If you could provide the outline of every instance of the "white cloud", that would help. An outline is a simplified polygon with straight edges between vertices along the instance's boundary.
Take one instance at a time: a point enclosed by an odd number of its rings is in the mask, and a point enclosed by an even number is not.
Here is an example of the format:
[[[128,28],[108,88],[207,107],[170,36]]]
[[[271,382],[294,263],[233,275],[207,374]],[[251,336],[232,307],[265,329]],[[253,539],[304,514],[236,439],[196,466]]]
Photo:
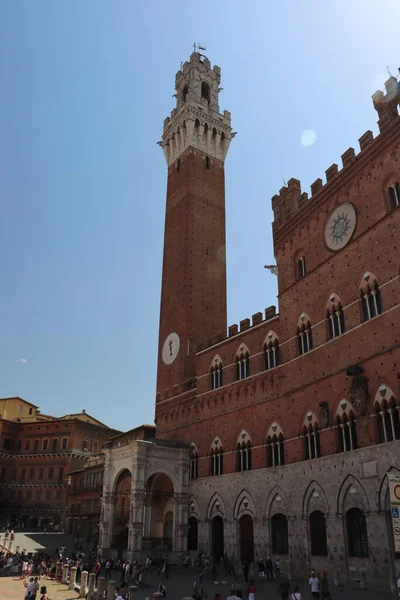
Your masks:
[[[28,361],[26,360],[28,359],[22,358],[21,359],[17,359],[16,362],[20,364],[27,364]]]

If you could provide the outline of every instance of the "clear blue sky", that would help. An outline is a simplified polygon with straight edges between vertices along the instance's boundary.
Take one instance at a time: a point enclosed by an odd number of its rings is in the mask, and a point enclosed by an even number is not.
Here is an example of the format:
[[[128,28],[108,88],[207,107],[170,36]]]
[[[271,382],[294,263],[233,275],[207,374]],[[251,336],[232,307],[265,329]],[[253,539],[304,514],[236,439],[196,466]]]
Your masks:
[[[376,132],[377,117],[369,96],[387,80],[387,65],[395,75],[400,64],[399,26],[400,0],[283,0],[279,2],[222,0],[187,1],[3,0],[0,4],[0,84],[1,88],[0,179],[0,396],[20,395],[52,415],[85,410],[112,426],[125,430],[143,422],[153,422],[166,176],[166,166],[159,146],[163,120],[174,106],[174,77],[182,61],[188,60],[194,41],[204,44],[211,62],[222,67],[221,110],[230,109],[237,136],[231,145],[226,166],[228,297],[229,325],[276,302],[276,279],[262,268],[273,261],[270,199],[291,176],[302,180],[304,190],[328,168],[350,145],[358,149],[358,139],[368,128]],[[316,143],[305,148],[300,141],[303,131],[316,131]]]

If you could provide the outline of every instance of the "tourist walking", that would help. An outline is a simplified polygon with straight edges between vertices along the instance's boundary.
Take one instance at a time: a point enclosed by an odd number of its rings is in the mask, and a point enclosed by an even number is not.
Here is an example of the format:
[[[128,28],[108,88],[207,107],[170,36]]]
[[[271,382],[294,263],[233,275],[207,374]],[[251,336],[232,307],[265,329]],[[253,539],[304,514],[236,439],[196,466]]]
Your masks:
[[[256,588],[253,580],[251,580],[248,587],[247,594],[248,596],[248,600],[256,600]]]
[[[312,571],[311,576],[309,580],[311,595],[314,598],[320,598],[319,587],[319,580],[316,576],[315,571]]]
[[[278,557],[275,562],[276,578],[279,579],[280,577],[280,560]]]
[[[320,588],[321,598],[324,599],[330,599],[331,597],[329,588],[328,575],[328,574],[325,570],[320,581]]]
[[[258,567],[259,575],[259,579],[265,579],[265,565],[263,560],[261,559],[260,558]]]
[[[266,562],[266,568],[267,580],[269,581],[273,581],[273,564],[272,560],[270,556],[268,556]]]

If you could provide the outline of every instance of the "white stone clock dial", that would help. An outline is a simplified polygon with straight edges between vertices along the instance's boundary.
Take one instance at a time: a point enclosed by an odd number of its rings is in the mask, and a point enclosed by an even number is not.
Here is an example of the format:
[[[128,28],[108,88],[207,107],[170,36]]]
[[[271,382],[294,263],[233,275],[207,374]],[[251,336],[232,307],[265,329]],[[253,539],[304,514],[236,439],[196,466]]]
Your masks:
[[[179,335],[175,332],[171,332],[166,338],[163,345],[162,350],[162,359],[165,365],[169,365],[174,362],[179,352],[180,346],[180,340]]]
[[[331,213],[326,222],[324,234],[325,243],[330,250],[337,251],[345,247],[350,240],[354,232],[356,224],[356,212],[352,204],[348,203],[344,203],[339,206]]]

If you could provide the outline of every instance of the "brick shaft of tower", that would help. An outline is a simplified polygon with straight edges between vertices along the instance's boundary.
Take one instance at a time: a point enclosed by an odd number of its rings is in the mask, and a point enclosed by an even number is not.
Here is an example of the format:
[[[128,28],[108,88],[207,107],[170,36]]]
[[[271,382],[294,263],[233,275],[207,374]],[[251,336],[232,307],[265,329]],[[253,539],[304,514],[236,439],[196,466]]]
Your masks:
[[[225,233],[225,195],[224,162],[232,136],[230,112],[219,113],[218,99],[220,88],[220,68],[216,66],[212,69],[209,60],[194,52],[175,77],[176,107],[165,121],[161,145],[168,165],[168,175],[161,299],[157,391],[159,400],[163,398],[165,390],[171,389],[196,376],[195,354],[199,343],[219,333],[226,333],[227,321],[226,292]]]

